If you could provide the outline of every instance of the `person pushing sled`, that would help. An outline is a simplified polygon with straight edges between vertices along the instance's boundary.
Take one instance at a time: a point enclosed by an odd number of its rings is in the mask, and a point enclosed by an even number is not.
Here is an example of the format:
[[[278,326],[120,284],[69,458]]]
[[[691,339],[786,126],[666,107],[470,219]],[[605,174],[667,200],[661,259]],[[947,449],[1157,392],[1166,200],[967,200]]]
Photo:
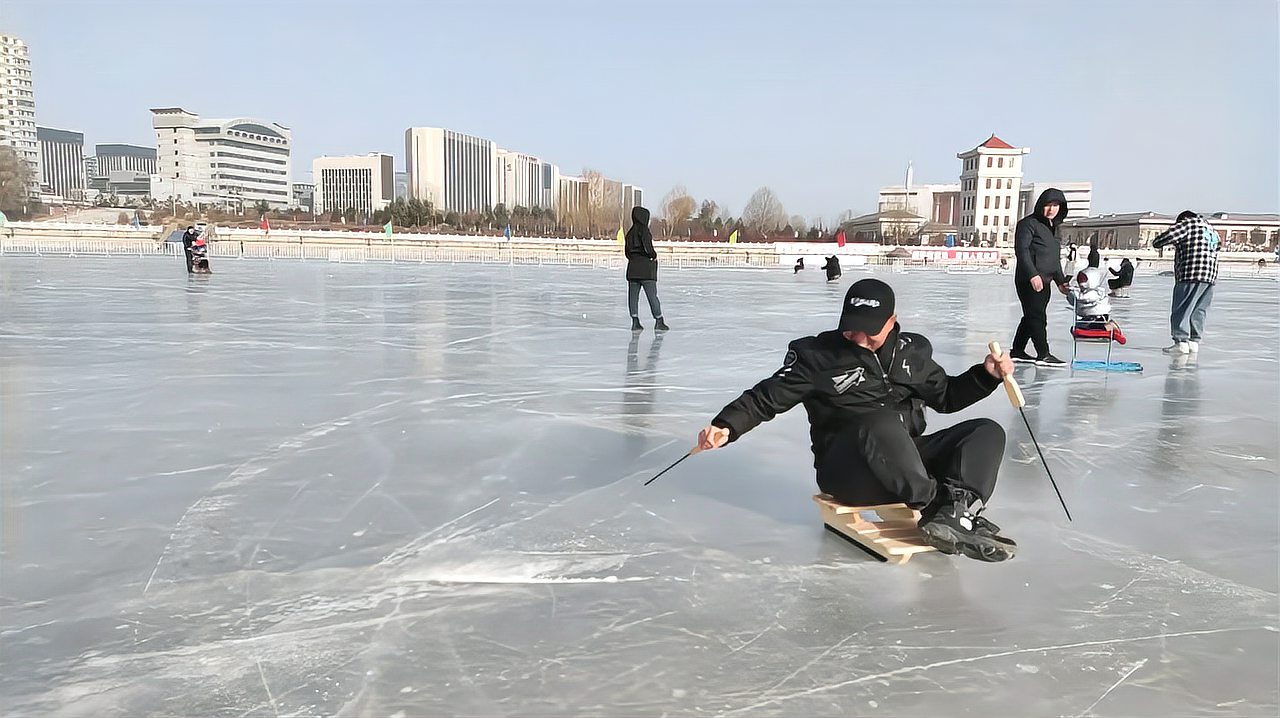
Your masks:
[[[950,375],[932,358],[932,346],[925,336],[904,331],[898,326],[893,289],[880,280],[864,279],[854,283],[846,293],[837,329],[791,341],[781,368],[724,407],[699,434],[696,451],[726,446],[763,422],[803,402],[808,415],[817,482],[821,490],[842,504],[857,505],[903,503],[922,512],[919,526],[930,545],[941,551],[992,563],[1014,557],[1017,543],[1001,534],[1001,529],[982,514],[993,492],[1005,445],[1005,431],[992,419],[972,419],[926,436],[925,406],[945,414],[963,410],[991,394],[1014,369],[1009,356],[992,354],[956,377]]]

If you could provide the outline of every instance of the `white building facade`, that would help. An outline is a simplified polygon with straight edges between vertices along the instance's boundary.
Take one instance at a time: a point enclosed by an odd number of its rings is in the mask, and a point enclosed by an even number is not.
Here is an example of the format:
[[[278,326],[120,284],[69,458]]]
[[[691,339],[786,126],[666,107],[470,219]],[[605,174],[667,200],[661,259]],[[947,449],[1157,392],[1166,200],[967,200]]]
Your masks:
[[[11,146],[30,166],[33,176],[33,191],[41,179],[32,75],[28,49],[24,41],[15,36],[0,34],[0,144]]]
[[[391,154],[373,153],[359,156],[321,157],[312,162],[312,176],[314,183],[313,210],[316,214],[341,213],[354,208],[358,215],[366,218],[375,211],[386,208],[395,198],[394,159]]]
[[[273,208],[284,208],[290,205],[291,130],[277,123],[249,118],[204,119],[181,108],[160,108],[151,110],[157,138],[157,168],[152,180],[152,195],[156,198],[242,207],[262,202]]]
[[[65,200],[78,201],[85,199],[86,180],[83,149],[84,143],[84,134],[79,132],[45,127],[37,127],[37,136],[40,152],[41,184],[42,190]]]
[[[496,205],[499,189],[497,146],[492,140],[440,128],[415,127],[405,130],[405,156],[409,198],[429,201],[437,210],[445,212],[480,212]]]
[[[1061,190],[1066,198],[1068,207],[1067,218],[1081,218],[1091,216],[1092,182],[1034,182],[1025,184],[1021,190],[1019,202],[1019,217],[1024,217],[1029,215],[1033,212],[1036,201],[1043,192],[1050,188],[1055,188]]]
[[[515,207],[554,209],[560,175],[558,167],[527,154],[499,149],[496,156],[499,183],[497,201],[509,210]]]
[[[992,246],[1011,246],[1015,226],[1017,222],[1023,172],[1022,158],[1030,152],[1029,148],[1016,148],[993,135],[989,139],[971,150],[956,155],[963,163],[960,178],[960,218],[959,233],[962,240],[977,244],[985,242]]]

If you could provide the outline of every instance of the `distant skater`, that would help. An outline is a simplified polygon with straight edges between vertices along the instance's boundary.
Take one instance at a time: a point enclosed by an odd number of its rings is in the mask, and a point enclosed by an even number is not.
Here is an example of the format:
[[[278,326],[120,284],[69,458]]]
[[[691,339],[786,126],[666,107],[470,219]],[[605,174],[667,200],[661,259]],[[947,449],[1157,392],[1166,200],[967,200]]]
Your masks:
[[[795,274],[804,269],[805,269],[804,261],[803,257],[797,259],[796,263],[793,269],[793,274]]]
[[[655,320],[655,331],[666,331],[670,328],[665,324],[657,292],[657,280],[658,262],[649,225],[650,213],[645,207],[637,206],[632,209],[632,225],[624,237],[624,249],[628,262],[625,276],[628,282],[628,305],[632,323],[632,331],[641,331],[644,327],[640,324],[638,303],[641,290],[645,293],[652,315]]]
[[[199,235],[194,226],[189,225],[184,232],[182,238],[186,268],[189,274],[194,273],[192,248]]]
[[[841,278],[842,274],[840,264],[837,256],[833,255],[827,258],[823,268],[826,272],[827,282],[835,281]]]
[[[1127,257],[1122,260],[1118,272],[1114,267],[1107,270],[1116,277],[1108,280],[1108,285],[1110,292],[1113,296],[1128,297],[1128,289],[1132,284],[1134,273],[1134,265]]]

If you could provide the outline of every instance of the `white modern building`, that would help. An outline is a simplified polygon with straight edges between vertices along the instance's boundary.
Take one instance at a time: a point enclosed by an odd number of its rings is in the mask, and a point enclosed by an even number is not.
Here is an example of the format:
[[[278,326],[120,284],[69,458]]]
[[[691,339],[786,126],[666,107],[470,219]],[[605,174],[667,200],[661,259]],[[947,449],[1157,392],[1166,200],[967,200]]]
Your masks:
[[[28,162],[33,174],[32,190],[40,183],[39,151],[36,128],[36,118],[31,66],[27,45],[18,37],[0,34],[0,144],[11,146]]]
[[[1091,216],[1092,182],[1035,182],[1024,184],[1020,194],[1018,217],[1024,217],[1032,214],[1036,201],[1043,192],[1050,188],[1055,188],[1061,190],[1066,198],[1068,207],[1067,218],[1081,218]]]
[[[367,155],[353,156],[321,157],[312,161],[312,175],[314,185],[313,210],[317,215],[335,212],[341,213],[353,208],[359,216],[367,217],[375,211],[386,208],[394,199],[394,158],[390,154],[372,153]]]
[[[83,149],[84,145],[84,135],[80,132],[37,126],[36,133],[40,151],[41,187],[43,191],[65,200],[79,201],[84,199],[86,184]]]
[[[971,243],[987,242],[996,246],[1011,245],[1015,225],[1018,219],[1019,200],[1023,173],[1022,159],[1031,149],[1014,147],[994,135],[971,150],[956,155],[962,162],[960,198],[961,202],[959,234]]]
[[[440,128],[426,127],[411,127],[405,131],[405,155],[409,197],[430,202],[437,210],[445,212],[480,212],[496,205],[499,192],[497,146],[492,140]]]
[[[497,149],[498,189],[497,203],[501,203],[509,210],[515,207],[554,209],[560,174],[558,167],[533,156],[518,152]]]
[[[263,201],[275,209],[290,205],[291,130],[277,123],[249,118],[204,119],[181,108],[158,108],[151,110],[157,138],[157,168],[152,180],[152,196],[158,199],[173,198],[182,201],[244,207]]]
[[[878,212],[888,212],[896,210],[906,211],[923,218],[930,222],[947,225],[958,225],[961,205],[959,183],[946,184],[914,184],[886,187],[880,190],[878,201]]]

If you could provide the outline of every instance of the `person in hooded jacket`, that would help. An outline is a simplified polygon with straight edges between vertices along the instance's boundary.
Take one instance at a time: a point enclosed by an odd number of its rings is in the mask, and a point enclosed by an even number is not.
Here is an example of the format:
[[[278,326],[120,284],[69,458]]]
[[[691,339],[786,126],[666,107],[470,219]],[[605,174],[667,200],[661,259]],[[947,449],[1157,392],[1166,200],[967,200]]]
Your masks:
[[[958,412],[989,396],[1014,369],[1007,356],[990,355],[954,377],[935,361],[929,339],[898,326],[893,288],[878,279],[861,279],[847,289],[837,329],[791,341],[781,367],[724,407],[698,435],[698,450],[716,449],[735,441],[760,424],[802,403],[807,413],[818,488],[843,504],[863,506],[902,502],[921,510],[920,527],[931,545],[943,552],[990,562],[1009,560],[1016,553],[1016,543],[1000,534],[1000,528],[981,515],[994,490],[1005,449],[1005,432],[997,422],[983,418],[971,419],[926,435],[925,407],[944,413]]]
[[[194,273],[192,246],[196,240],[200,235],[193,225],[189,225],[184,232],[182,236],[186,267],[189,274]]]
[[[1050,298],[1048,285],[1051,280],[1063,294],[1067,294],[1067,279],[1062,269],[1061,245],[1057,232],[1067,214],[1067,202],[1064,194],[1058,188],[1049,188],[1039,196],[1032,214],[1020,220],[1015,227],[1015,254],[1016,258],[1015,287],[1023,315],[1016,331],[1009,355],[1016,362],[1032,362],[1041,366],[1065,366],[1065,362],[1051,354],[1047,336],[1047,309]],[[1037,353],[1033,356],[1025,351],[1029,340]]]
[[[658,268],[657,255],[648,224],[651,214],[645,207],[637,206],[632,209],[632,225],[624,237],[624,249],[627,260],[626,278],[628,282],[628,303],[632,324],[632,331],[641,331],[643,327],[640,322],[638,305],[640,290],[644,291],[654,318],[656,331],[665,331],[670,330],[664,320],[657,292],[657,272]]]

